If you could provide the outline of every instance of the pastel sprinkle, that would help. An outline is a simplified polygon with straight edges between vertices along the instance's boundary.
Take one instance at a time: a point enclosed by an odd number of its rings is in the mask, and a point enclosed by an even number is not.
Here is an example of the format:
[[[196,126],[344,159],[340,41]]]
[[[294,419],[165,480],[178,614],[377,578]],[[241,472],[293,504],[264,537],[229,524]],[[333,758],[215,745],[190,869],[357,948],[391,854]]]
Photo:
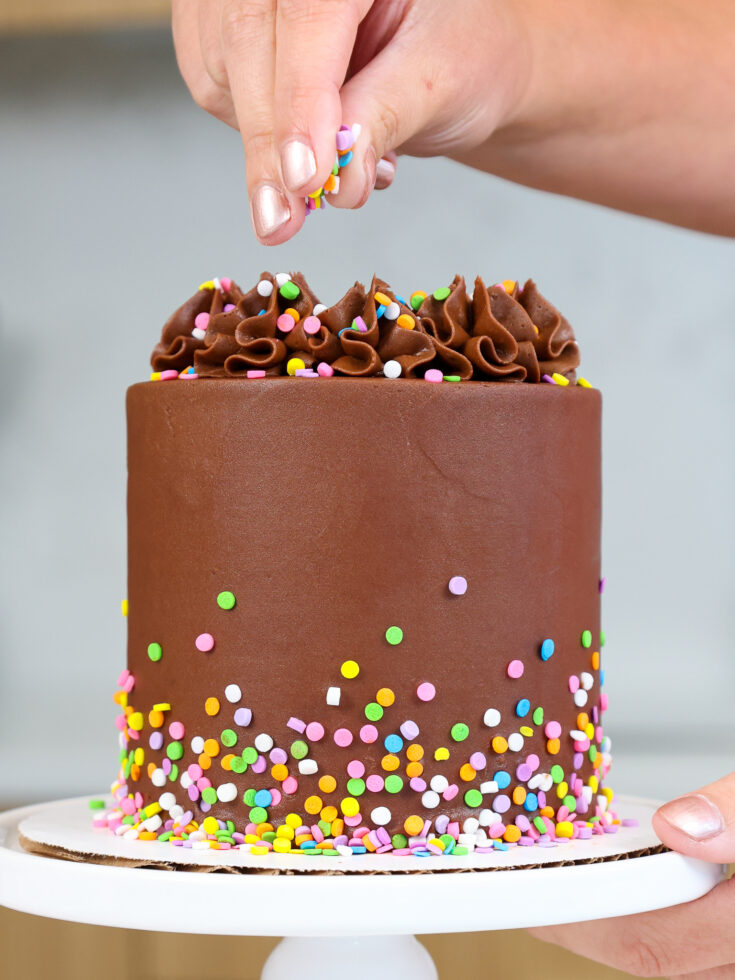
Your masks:
[[[428,702],[434,699],[436,692],[435,686],[429,682],[422,682],[417,686],[416,693],[419,699],[424,702]]]
[[[203,633],[196,636],[195,643],[196,649],[202,652],[209,652],[213,649],[215,644],[214,637],[209,633]]]
[[[217,597],[217,603],[220,608],[224,610],[232,610],[236,604],[236,596],[230,591],[221,591]]]
[[[161,660],[162,656],[162,645],[156,642],[148,643],[147,652],[149,659],[153,662],[157,662]]]
[[[397,645],[401,643],[403,639],[403,630],[397,626],[390,626],[385,633],[385,638],[388,643],[392,645]]]
[[[352,679],[358,676],[359,672],[359,666],[357,662],[353,660],[346,660],[341,667],[341,672],[344,677],[348,679]]]
[[[511,661],[508,665],[507,672],[508,677],[515,679],[520,678],[524,672],[524,665],[522,661],[516,659]]]

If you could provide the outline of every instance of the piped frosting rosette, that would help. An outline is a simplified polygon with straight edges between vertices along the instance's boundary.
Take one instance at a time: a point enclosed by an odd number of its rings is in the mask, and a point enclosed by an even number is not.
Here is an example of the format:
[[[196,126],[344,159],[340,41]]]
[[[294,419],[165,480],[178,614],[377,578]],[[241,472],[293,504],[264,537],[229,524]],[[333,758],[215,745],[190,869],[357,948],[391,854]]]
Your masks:
[[[151,359],[154,372],[165,377],[235,378],[277,375],[424,378],[429,370],[431,379],[536,382],[554,377],[573,382],[580,355],[570,324],[539,292],[531,279],[520,290],[516,281],[487,286],[477,277],[471,297],[461,276],[432,294],[414,293],[408,302],[377,277],[367,289],[358,281],[330,307],[320,304],[301,274],[263,273],[255,287],[245,293],[230,279],[210,280],[168,319]]]

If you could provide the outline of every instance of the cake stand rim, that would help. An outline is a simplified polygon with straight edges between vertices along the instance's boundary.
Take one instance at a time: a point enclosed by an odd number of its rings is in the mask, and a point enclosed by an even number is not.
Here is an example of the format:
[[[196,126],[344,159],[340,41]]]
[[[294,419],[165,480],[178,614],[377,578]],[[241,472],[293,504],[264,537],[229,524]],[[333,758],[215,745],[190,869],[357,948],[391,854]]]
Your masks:
[[[503,874],[472,874],[469,870],[453,874],[359,874],[331,875],[306,873],[289,875],[162,873],[159,869],[125,867],[44,857],[24,851],[18,842],[18,827],[22,820],[50,804],[37,804],[0,813],[0,903],[22,912],[98,925],[184,933],[277,936],[393,935],[477,931],[547,925],[641,912],[691,901],[707,893],[722,879],[726,867],[689,858],[672,851],[619,860],[504,870]],[[657,806],[656,801],[620,796],[617,804],[637,802]],[[334,905],[335,889],[339,888],[340,902]]]

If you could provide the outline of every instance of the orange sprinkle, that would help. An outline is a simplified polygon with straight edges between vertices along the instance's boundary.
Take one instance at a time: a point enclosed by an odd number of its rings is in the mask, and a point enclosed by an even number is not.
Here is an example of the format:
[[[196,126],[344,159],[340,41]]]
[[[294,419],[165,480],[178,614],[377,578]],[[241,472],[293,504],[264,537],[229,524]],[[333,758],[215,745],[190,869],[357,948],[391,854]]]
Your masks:
[[[301,317],[297,310],[293,308],[287,308],[284,313],[289,315],[293,318],[296,323],[298,323]]]
[[[589,723],[589,718],[586,712],[580,712],[577,716],[577,724],[576,726],[579,730],[584,731]]]
[[[321,819],[328,823],[330,823],[337,818],[338,814],[337,808],[331,805],[326,805],[321,811],[320,815]]]
[[[591,665],[593,670],[598,670],[600,665],[600,655],[598,651],[596,651],[591,654]]]
[[[392,302],[391,298],[384,293],[377,291],[374,295],[375,302],[380,305],[389,306]]]
[[[232,771],[231,768],[231,763],[235,756],[233,753],[229,753],[222,757],[220,764],[222,768],[228,771]]]
[[[149,778],[151,778],[154,771],[155,771],[156,767],[155,763],[151,762],[149,762],[147,769],[147,774]]]
[[[324,191],[327,193],[331,193],[334,189],[336,183],[335,174],[330,174],[326,181],[324,185]]]
[[[424,821],[422,817],[414,814],[407,817],[404,822],[404,829],[409,836],[416,836],[420,834],[423,829]]]
[[[339,836],[343,833],[344,829],[344,821],[340,816],[332,821],[331,826],[331,833],[333,837]]]
[[[147,831],[143,831],[138,833],[139,834],[137,839],[142,841],[147,840],[153,840],[157,839],[157,834],[153,832]]]
[[[381,688],[376,695],[376,699],[377,703],[384,707],[391,706],[395,701],[395,693],[389,688]]]
[[[220,751],[220,745],[216,739],[210,738],[205,741],[203,748],[205,754],[213,758],[219,755]]]
[[[556,815],[552,807],[547,805],[540,809],[539,812],[540,816],[543,816],[552,818]]]
[[[398,757],[392,754],[386,754],[381,760],[381,767],[387,771],[395,771],[400,765],[400,761]]]
[[[400,314],[397,319],[396,322],[399,327],[410,330],[415,328],[415,320],[410,315],[406,314]]]
[[[151,727],[156,728],[160,728],[164,723],[165,718],[162,712],[154,710],[151,710],[148,715],[148,720]]]
[[[561,745],[560,741],[557,737],[552,739],[548,739],[546,744],[547,752],[551,755],[555,755],[559,753]]]
[[[495,736],[492,740],[491,744],[492,748],[497,754],[501,754],[505,753],[508,749],[508,745],[507,741],[504,737],[500,736]]]
[[[476,770],[468,763],[466,763],[461,766],[459,773],[460,777],[463,781],[468,782],[472,781],[477,775]]]
[[[526,798],[527,793],[526,789],[522,786],[516,786],[513,791],[512,796],[512,800],[514,804],[519,805],[523,804]]]
[[[219,700],[215,697],[208,697],[205,703],[205,709],[206,713],[210,716],[214,716],[218,714],[220,709],[220,704]]]
[[[503,839],[507,842],[517,842],[521,836],[521,829],[514,825],[508,825],[503,834]]]
[[[322,807],[322,801],[320,797],[313,795],[307,798],[304,803],[304,808],[306,812],[312,815],[318,814]]]
[[[208,770],[211,766],[212,758],[204,752],[199,755],[198,762],[199,766],[204,770]]]
[[[288,776],[288,768],[283,764],[274,764],[271,769],[271,774],[274,779],[279,782],[283,782]]]
[[[134,781],[139,781],[141,772],[139,766],[135,763],[131,766],[130,773],[131,779]]]
[[[327,794],[332,792],[336,789],[337,783],[336,779],[332,775],[326,774],[319,779],[318,786],[322,792]]]
[[[405,771],[407,776],[410,778],[420,777],[424,770],[423,764],[419,762],[409,762],[406,766]]]
[[[407,758],[413,762],[421,760],[424,755],[424,749],[420,744],[412,743],[407,747],[406,752]]]

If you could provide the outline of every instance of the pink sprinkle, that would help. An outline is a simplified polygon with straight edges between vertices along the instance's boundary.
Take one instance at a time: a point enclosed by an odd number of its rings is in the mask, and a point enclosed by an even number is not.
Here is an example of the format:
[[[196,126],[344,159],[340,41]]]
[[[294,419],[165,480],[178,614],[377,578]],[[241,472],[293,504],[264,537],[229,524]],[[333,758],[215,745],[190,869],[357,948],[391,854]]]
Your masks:
[[[449,581],[448,586],[449,592],[454,595],[459,596],[464,595],[467,590],[467,580],[461,576],[453,576]]]
[[[301,734],[305,733],[306,725],[303,721],[299,719],[294,717],[290,717],[287,723],[287,727],[291,728]]]
[[[441,371],[437,369],[429,369],[425,372],[424,379],[425,381],[433,383],[438,383],[443,381],[443,375]]]
[[[343,817],[344,822],[347,826],[351,827],[355,827],[359,825],[362,819],[360,812],[352,816],[347,816]]]
[[[632,818],[625,818],[621,820],[621,825],[624,827],[639,827],[639,820]]]
[[[580,681],[579,677],[575,675],[570,675],[568,683],[570,692],[574,693],[579,689],[580,685]]]
[[[540,762],[539,758],[536,754],[532,753],[527,756],[526,763],[533,773],[539,768]]]
[[[129,797],[127,797],[120,801],[120,808],[125,815],[131,815],[135,813],[136,809],[134,800]]]
[[[161,372],[160,377],[160,381],[165,381],[178,379],[179,375],[178,371],[172,369]]]
[[[309,368],[303,369],[296,369],[294,372],[294,376],[299,377],[318,377],[317,372],[316,372]]]
[[[321,327],[321,321],[316,316],[310,315],[305,318],[302,322],[302,324],[304,331],[307,335],[313,335],[318,334]]]
[[[606,582],[606,578],[602,577],[599,582],[598,590],[600,594],[604,593],[605,586]]]
[[[290,314],[284,313],[277,318],[277,326],[282,332],[287,333],[293,330],[296,324],[295,319]]]
[[[510,678],[517,679],[523,675],[524,671],[524,665],[522,661],[518,660],[513,660],[508,664],[507,673]]]
[[[196,648],[201,652],[209,652],[213,649],[215,644],[213,636],[209,633],[203,633],[196,637],[195,644]]]
[[[493,825],[489,828],[488,835],[493,839],[498,839],[502,837],[506,829],[504,823],[498,823]]]
[[[421,793],[425,791],[427,787],[427,783],[423,778],[419,777],[412,777],[409,782],[410,788],[416,792]]]
[[[262,378],[266,377],[266,370],[249,370],[245,372],[248,379],[253,379]]]
[[[277,806],[281,802],[282,796],[281,792],[278,788],[272,787],[270,791],[272,799],[272,806]]]
[[[373,725],[367,724],[362,726],[359,733],[362,741],[367,744],[371,744],[377,740],[379,734],[377,728]]]
[[[122,688],[126,693],[130,693],[133,689],[135,684],[135,677],[130,673],[126,680],[122,686]]]
[[[349,762],[347,766],[347,772],[350,777],[355,779],[362,778],[365,772],[365,767],[361,760],[355,759]]]
[[[450,784],[447,788],[442,794],[443,799],[446,801],[450,801],[456,797],[459,791],[457,784]]]
[[[187,769],[187,773],[190,778],[194,781],[198,780],[203,774],[201,767],[197,764],[190,764]]]
[[[609,699],[607,693],[600,693],[600,710],[603,712],[608,710]]]
[[[473,753],[470,757],[469,762],[473,769],[477,770],[481,770],[485,768],[488,763],[484,754],[478,751]]]
[[[173,740],[179,740],[183,738],[185,734],[185,726],[179,721],[173,721],[169,726],[169,734]]]
[[[208,326],[210,319],[210,314],[207,312],[201,312],[196,316],[194,321],[195,327],[199,329],[206,330]]]
[[[417,737],[419,733],[419,728],[417,724],[411,720],[407,720],[400,725],[400,731],[404,738],[411,740]]]
[[[328,363],[324,362],[320,362],[317,367],[317,372],[319,376],[324,377],[329,377],[333,376],[334,372],[333,368]]]
[[[286,794],[291,795],[297,792],[298,787],[298,783],[295,777],[289,775],[281,784],[283,792]]]
[[[557,721],[552,720],[546,723],[544,730],[545,734],[548,739],[554,739],[560,737],[562,730],[561,724]]]
[[[353,736],[349,729],[343,728],[339,728],[334,733],[333,737],[336,744],[341,747],[347,747],[353,742]]]
[[[313,741],[318,741],[322,739],[325,731],[323,725],[318,722],[311,722],[306,726],[305,733],[307,738]]]
[[[366,787],[371,792],[381,792],[384,786],[384,781],[383,777],[377,774],[370,774],[366,780]]]
[[[547,383],[554,384],[556,384],[555,380],[550,376],[547,374],[543,374],[542,376],[542,380]]]
[[[189,799],[193,802],[198,801],[200,796],[200,791],[196,785],[193,783],[188,786],[187,791]]]
[[[368,332],[368,327],[361,315],[359,315],[354,318],[353,323],[357,328],[359,332],[363,333]]]
[[[386,844],[390,843],[391,838],[387,831],[384,827],[379,827],[376,832],[378,839],[382,844]]]
[[[311,826],[310,830],[314,838],[317,843],[321,843],[324,839],[324,835],[320,827],[316,824]]]
[[[423,682],[418,685],[416,692],[419,699],[424,702],[428,702],[434,699],[436,692],[435,686],[429,682]]]
[[[452,836],[456,839],[458,838],[460,831],[460,826],[458,821],[450,821],[450,823],[448,824],[446,832]],[[426,828],[427,833],[429,828]]]
[[[235,309],[235,305],[231,303],[229,303],[224,305],[223,311],[224,313],[228,313]]]
[[[259,755],[254,763],[252,763],[250,767],[253,772],[257,773],[261,773],[265,771],[267,766],[267,761],[263,755]]]
[[[129,669],[124,669],[120,674],[117,680],[117,686],[122,687],[131,675]]]
[[[220,283],[224,291],[228,292],[232,286],[232,282],[230,278],[224,277],[226,278],[220,278]]]

